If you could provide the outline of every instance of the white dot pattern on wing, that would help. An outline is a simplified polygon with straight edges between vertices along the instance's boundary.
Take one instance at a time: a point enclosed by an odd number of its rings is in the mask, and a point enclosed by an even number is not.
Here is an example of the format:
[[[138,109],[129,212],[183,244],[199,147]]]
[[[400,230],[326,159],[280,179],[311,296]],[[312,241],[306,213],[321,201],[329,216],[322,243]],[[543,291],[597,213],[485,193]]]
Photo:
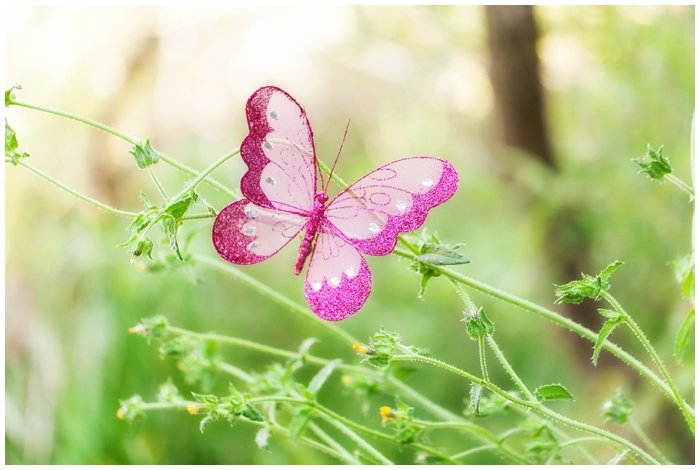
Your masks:
[[[327,208],[326,216],[329,221],[348,237],[355,240],[365,240],[372,239],[382,233],[390,217],[409,217],[413,212],[416,197],[429,193],[437,187],[443,174],[442,162],[418,157],[395,161],[372,172],[359,180],[339,195]]]
[[[339,237],[331,235],[326,228],[322,228],[318,233],[314,250],[307,274],[307,279],[312,289],[317,290],[315,286],[322,286],[324,281],[332,288],[342,288],[342,283],[349,279],[357,277],[362,264],[362,257],[357,250]]]
[[[297,212],[310,212],[313,206],[316,172],[313,145],[307,119],[302,110],[283,93],[275,93],[270,96],[265,112],[269,129],[262,144],[265,157],[270,160],[260,173],[260,189],[274,207],[278,209]]]

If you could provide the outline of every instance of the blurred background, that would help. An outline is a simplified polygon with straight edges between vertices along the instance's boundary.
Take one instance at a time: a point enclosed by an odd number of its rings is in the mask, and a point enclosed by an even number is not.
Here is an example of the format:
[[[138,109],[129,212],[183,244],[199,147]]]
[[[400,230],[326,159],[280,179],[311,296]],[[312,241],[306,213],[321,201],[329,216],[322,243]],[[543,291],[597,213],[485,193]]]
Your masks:
[[[478,6],[310,7],[6,7],[5,89],[19,82],[18,100],[84,115],[151,143],[158,151],[200,170],[239,145],[247,131],[244,108],[248,96],[261,85],[277,85],[306,107],[320,158],[329,163],[335,157],[348,119],[352,122],[336,172],[350,182],[383,163],[408,155],[432,155],[450,160],[460,172],[460,189],[452,200],[431,212],[425,227],[448,243],[461,243],[472,263],[456,269],[477,279],[559,311],[597,331],[601,324],[596,303],[554,307],[553,285],[596,273],[616,258],[626,263],[613,276],[613,294],[646,330],[691,404],[694,390],[694,341],[678,367],[672,357],[674,336],[690,307],[667,262],[691,252],[692,206],[676,187],[647,182],[630,160],[662,145],[680,179],[691,182],[690,139],[694,102],[694,6],[482,7]],[[126,332],[142,318],[164,314],[171,324],[201,332],[214,331],[293,350],[308,336],[320,338],[314,354],[358,361],[345,344],[231,278],[201,266],[155,274],[138,270],[120,244],[128,239],[128,220],[111,216],[64,193],[21,167],[6,166],[5,429],[6,464],[193,464],[334,463],[322,454],[275,439],[270,454],[256,449],[252,425],[216,423],[200,434],[195,416],[172,412],[152,412],[145,421],[129,424],[115,417],[120,400],[140,393],[148,402],[169,376],[185,395],[190,390],[172,361],[160,361],[156,347]],[[529,313],[474,292],[496,327],[496,339],[529,387],[562,382],[578,401],[556,405],[560,412],[626,434],[626,430],[603,424],[598,410],[620,388],[637,404],[636,419],[675,463],[694,463],[694,444],[678,412],[661,393],[605,352],[596,369],[589,363],[593,345]],[[75,122],[13,106],[6,114],[30,163],[82,192],[124,210],[140,211],[139,190],[158,202],[158,194],[145,171],[138,170],[125,142]],[[396,257],[369,258],[374,280],[372,295],[362,310],[339,326],[363,341],[383,326],[438,358],[478,373],[477,345],[465,333],[459,300],[444,279],[431,280],[423,301],[417,299],[420,278]],[[406,380],[410,385],[453,412],[462,413],[469,384],[442,371],[424,368]],[[303,278],[291,275],[296,249],[287,249],[268,262],[244,270],[303,304]],[[350,396],[339,391],[321,396],[325,404],[371,426],[379,426],[378,406],[393,404],[390,396],[375,397],[366,415]],[[179,237],[192,236],[190,251],[217,257],[210,241],[211,219],[184,224]],[[262,371],[273,358],[234,348],[224,350],[229,360],[244,370]],[[244,167],[235,157],[214,173],[218,180],[236,189]],[[154,169],[172,195],[189,178],[160,162]],[[231,200],[205,184],[198,190],[218,210]],[[644,358],[633,336],[620,328],[612,339]],[[386,453],[397,462],[411,463],[411,453],[388,447]],[[499,463],[496,457],[479,454],[474,462]],[[214,391],[225,394],[228,377],[221,377]],[[493,364],[494,380],[508,386]],[[327,386],[341,388],[337,373]]]

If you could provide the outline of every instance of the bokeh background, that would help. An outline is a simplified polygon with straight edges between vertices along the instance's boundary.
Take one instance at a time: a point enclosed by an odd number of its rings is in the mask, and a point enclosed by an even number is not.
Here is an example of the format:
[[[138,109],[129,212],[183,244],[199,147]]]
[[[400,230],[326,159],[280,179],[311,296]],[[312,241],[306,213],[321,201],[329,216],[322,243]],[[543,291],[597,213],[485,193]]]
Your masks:
[[[514,107],[502,94],[527,79],[527,70],[508,72],[500,89],[495,80],[498,46],[494,37],[508,37],[510,31],[487,21],[487,9],[481,6],[305,7],[14,7],[5,7],[5,88],[20,82],[19,100],[85,115],[149,142],[162,152],[200,170],[239,145],[247,130],[244,113],[246,98],[261,85],[277,85],[289,92],[307,109],[320,158],[328,162],[335,156],[348,118],[352,122],[337,171],[348,182],[393,159],[410,155],[435,155],[450,160],[460,172],[460,189],[453,199],[430,214],[425,227],[449,243],[461,243],[472,264],[457,268],[470,276],[562,312],[594,329],[600,326],[593,304],[554,308],[552,283],[563,284],[583,271],[594,274],[616,258],[626,263],[613,275],[614,294],[649,334],[692,404],[694,391],[694,341],[679,367],[671,357],[675,333],[691,304],[683,299],[668,262],[691,251],[692,206],[677,188],[646,181],[630,159],[643,156],[647,145],[663,146],[680,178],[691,181],[690,140],[694,101],[694,6],[635,6],[535,7],[537,74],[543,105],[544,151],[518,148],[509,141],[505,113]],[[5,433],[6,462],[32,464],[148,464],[333,463],[323,454],[276,439],[269,454],[256,449],[253,426],[216,423],[200,434],[195,416],[157,411],[133,425],[116,419],[117,401],[138,393],[152,401],[159,385],[170,376],[185,394],[189,389],[172,361],[160,361],[156,347],[126,332],[142,318],[162,314],[175,326],[236,336],[293,350],[308,336],[321,339],[315,353],[352,362],[359,359],[324,331],[224,275],[201,266],[155,274],[138,270],[120,244],[128,239],[127,222],[74,199],[21,167],[6,166]],[[474,292],[496,326],[496,339],[530,388],[553,382],[565,384],[578,401],[557,406],[561,412],[603,426],[599,406],[620,388],[637,404],[637,420],[674,462],[694,462],[694,444],[676,410],[655,389],[604,352],[597,368],[590,366],[591,345],[529,313]],[[80,191],[124,210],[140,211],[139,190],[159,199],[146,173],[138,170],[125,142],[75,122],[13,106],[6,114],[32,164]],[[433,355],[477,373],[476,345],[465,333],[459,300],[444,279],[431,280],[424,301],[418,300],[419,278],[403,260],[391,256],[369,259],[374,278],[373,293],[362,311],[339,325],[363,340],[383,326]],[[470,387],[463,381],[427,366],[406,380],[445,408],[461,413]],[[291,275],[295,249],[287,249],[264,264],[245,271],[303,304],[303,278]],[[392,404],[391,396],[376,397],[366,415],[333,375],[324,403],[371,426],[379,426],[378,406]],[[210,242],[211,219],[185,224],[180,237],[192,234],[191,251],[216,257]],[[226,357],[244,370],[262,371],[273,358],[231,348]],[[154,169],[172,195],[189,178],[161,163]],[[236,188],[244,165],[234,158],[213,176]],[[230,200],[205,184],[199,191],[217,209]],[[621,329],[613,340],[641,356],[636,339]],[[387,447],[387,453],[398,462],[411,463],[411,454]],[[512,44],[525,44],[529,33],[518,37],[516,17]],[[227,378],[222,376],[215,391],[225,393]],[[536,114],[525,108],[525,122],[536,121]],[[480,453],[474,462],[499,462]]]

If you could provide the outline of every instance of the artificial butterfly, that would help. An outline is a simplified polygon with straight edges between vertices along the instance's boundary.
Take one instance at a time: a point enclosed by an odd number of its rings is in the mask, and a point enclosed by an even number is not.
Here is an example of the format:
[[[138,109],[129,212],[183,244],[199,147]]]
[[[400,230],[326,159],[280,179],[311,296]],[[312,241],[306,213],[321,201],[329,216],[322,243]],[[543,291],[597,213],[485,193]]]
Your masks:
[[[305,111],[290,95],[277,87],[267,86],[257,90],[248,100],[246,110],[249,132],[241,146],[241,155],[248,168],[241,180],[241,189],[244,199],[235,201],[220,211],[213,225],[213,244],[222,258],[234,264],[245,265],[257,263],[272,256],[305,229],[294,270],[300,274],[307,257],[311,255],[305,283],[305,296],[313,312],[324,320],[339,321],[355,313],[363,306],[371,291],[371,275],[363,254],[379,256],[391,253],[396,245],[399,233],[413,231],[423,224],[430,209],[448,200],[457,191],[458,175],[451,163],[438,158],[421,156],[399,159],[378,168],[359,179],[329,202],[322,176],[316,158],[312,132]]]

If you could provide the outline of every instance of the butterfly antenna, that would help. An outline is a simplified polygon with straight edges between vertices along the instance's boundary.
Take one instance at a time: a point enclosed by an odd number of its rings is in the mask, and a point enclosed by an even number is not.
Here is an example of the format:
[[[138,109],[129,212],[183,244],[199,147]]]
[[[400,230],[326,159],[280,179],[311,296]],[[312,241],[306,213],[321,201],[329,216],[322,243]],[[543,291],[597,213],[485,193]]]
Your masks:
[[[324,188],[324,192],[327,191],[330,182],[332,178],[333,173],[337,163],[345,141],[348,131],[350,123],[350,119],[348,119],[348,120],[343,137],[341,143],[339,150],[329,173],[328,181],[326,183],[326,187]]]

